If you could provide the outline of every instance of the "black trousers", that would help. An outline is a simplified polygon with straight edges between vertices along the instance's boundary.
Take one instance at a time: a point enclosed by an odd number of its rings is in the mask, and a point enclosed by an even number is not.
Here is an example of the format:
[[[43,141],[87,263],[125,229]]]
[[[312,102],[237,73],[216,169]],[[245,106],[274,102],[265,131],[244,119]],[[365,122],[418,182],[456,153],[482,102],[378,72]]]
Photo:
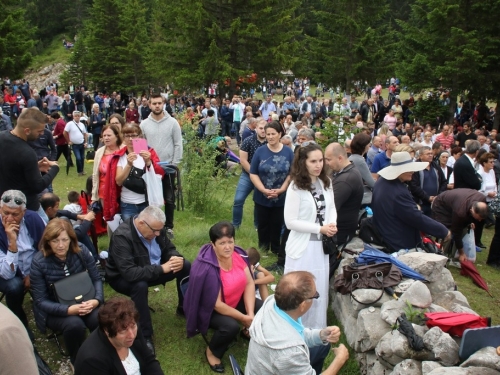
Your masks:
[[[233,318],[218,313],[214,311],[211,316],[209,327],[214,329],[215,331],[210,342],[209,347],[215,357],[221,359],[227,350],[229,345],[237,336],[240,329],[240,323]],[[235,309],[246,315],[246,313],[243,297],[242,297]],[[263,302],[259,299],[256,298],[254,311],[255,315],[261,307]]]
[[[57,152],[56,161],[58,161],[61,155],[62,154],[63,154],[66,160],[69,165],[73,165],[73,162],[71,158],[71,154],[69,149],[69,145],[67,144],[63,145],[58,145],[56,146]]]
[[[180,281],[185,277],[189,275],[191,266],[190,262],[185,259],[183,269],[176,273],[171,272],[166,274],[162,274],[158,279],[150,281],[139,281],[132,284],[121,277],[109,281],[110,286],[119,293],[129,296],[134,302],[140,317],[140,324],[144,337],[149,338],[153,335],[153,329],[148,302],[148,291],[150,286],[163,285],[170,281],[176,279],[178,298],[178,306],[183,306],[183,296],[180,287]]]
[[[485,223],[485,221],[483,220],[481,221],[473,220],[475,227],[474,231],[475,241],[476,246],[480,246],[479,245],[481,242],[482,235]]]
[[[500,217],[496,217],[495,228],[494,236],[493,237],[491,243],[487,260],[487,264],[500,264]]]
[[[162,181],[163,195],[165,202],[165,212],[166,218],[165,227],[172,229],[174,226],[174,216],[175,206],[174,181],[175,175],[172,173],[165,173],[164,177]]]
[[[259,247],[264,250],[269,250],[278,255],[280,251],[280,242],[281,232],[284,222],[284,206],[276,207],[267,207],[255,203],[255,214],[257,215],[258,229],[257,227],[258,233]]]
[[[88,328],[91,332],[98,327],[98,308],[84,316],[73,315],[64,317],[60,316],[48,315],[46,321],[46,327],[58,332],[62,332],[66,347],[70,356],[71,363],[74,364],[79,349],[85,339],[86,328]]]
[[[278,255],[277,264],[283,267],[285,266],[286,254],[286,243],[288,239],[290,232],[290,230],[285,226],[282,234],[281,239],[280,249]]]

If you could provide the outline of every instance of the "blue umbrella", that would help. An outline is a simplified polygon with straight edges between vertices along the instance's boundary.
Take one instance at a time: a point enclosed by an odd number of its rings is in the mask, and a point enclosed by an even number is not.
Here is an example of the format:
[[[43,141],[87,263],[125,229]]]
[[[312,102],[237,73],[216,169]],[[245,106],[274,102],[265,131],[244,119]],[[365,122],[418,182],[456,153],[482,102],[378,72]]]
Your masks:
[[[427,281],[423,276],[404,263],[400,261],[396,258],[389,254],[387,254],[365,243],[364,246],[364,251],[360,253],[359,257],[356,260],[357,263],[365,264],[367,263],[374,262],[378,263],[385,262],[389,262],[395,265],[400,269],[403,276],[409,278],[422,281]]]

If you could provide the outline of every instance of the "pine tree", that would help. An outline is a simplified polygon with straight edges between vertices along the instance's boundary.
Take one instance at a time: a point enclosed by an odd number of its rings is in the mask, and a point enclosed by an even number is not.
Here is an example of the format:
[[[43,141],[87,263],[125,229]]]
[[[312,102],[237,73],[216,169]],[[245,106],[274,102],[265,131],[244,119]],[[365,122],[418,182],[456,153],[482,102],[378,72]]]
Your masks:
[[[28,66],[32,59],[31,51],[34,45],[32,38],[36,29],[29,25],[25,18],[25,10],[13,1],[2,1],[2,16],[0,22],[0,71],[3,76],[8,76],[12,78],[18,78]]]
[[[148,58],[148,67],[153,75],[161,82],[172,82],[183,88],[195,88],[204,87],[215,81],[219,83],[219,88],[224,91],[227,82],[230,94],[234,93],[237,85],[244,84],[246,77],[254,73],[264,77],[273,77],[279,75],[281,70],[285,70],[291,67],[297,59],[298,44],[295,37],[299,34],[298,19],[293,15],[300,4],[300,0],[203,0],[179,0],[162,8],[160,0],[153,8],[153,45],[156,51],[161,48],[160,54],[152,50]]]
[[[141,90],[149,83],[147,77],[145,66],[145,54],[148,47],[149,41],[146,22],[146,15],[147,9],[142,1],[138,0],[127,0],[122,3],[118,20],[120,25],[122,25],[120,37],[120,45],[116,47],[116,64],[119,74],[119,79],[116,83],[119,89],[135,91]]]
[[[386,25],[381,22],[389,10],[386,2],[375,2],[371,0],[323,0],[313,14],[317,21],[317,36],[309,37],[307,41],[309,46],[308,51],[313,69],[317,72],[315,77],[322,82],[333,85],[339,84],[349,93],[352,81],[360,79],[369,81],[373,84],[378,79],[382,78],[390,68],[390,61],[387,57],[388,52],[385,48],[388,39],[384,35],[387,31]]]

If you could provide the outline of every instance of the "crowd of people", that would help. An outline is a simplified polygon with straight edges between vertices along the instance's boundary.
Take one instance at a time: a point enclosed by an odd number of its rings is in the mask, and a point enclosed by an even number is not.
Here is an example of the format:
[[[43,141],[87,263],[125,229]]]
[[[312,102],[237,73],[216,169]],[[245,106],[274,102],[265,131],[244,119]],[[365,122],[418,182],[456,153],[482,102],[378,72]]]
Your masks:
[[[358,232],[360,209],[369,205],[374,213],[371,219],[388,252],[420,247],[421,232],[442,240],[447,249],[456,248],[458,260],[466,259],[462,237],[473,228],[477,247],[481,250],[483,226],[496,226],[487,264],[500,269],[500,222],[489,212],[487,203],[496,197],[500,168],[497,131],[469,121],[434,126],[410,121],[414,98],[401,102],[396,82],[386,101],[375,86],[360,103],[355,96],[326,99],[310,95],[296,99],[293,93],[310,83],[296,80],[283,93],[282,103],[271,84],[262,101],[238,94],[221,102],[216,98],[196,98],[185,94],[173,99],[155,93],[139,99],[122,99],[120,93],[88,95],[85,87],[68,89],[60,103],[56,87],[49,87],[40,107],[27,81],[15,88],[25,97],[33,97],[36,104],[23,108],[9,96],[13,85],[6,86],[4,99],[15,127],[0,132],[0,147],[6,151],[0,161],[0,292],[5,294],[8,309],[0,309],[2,320],[13,313],[24,327],[23,339],[18,342],[19,351],[33,351],[28,339],[34,339],[23,307],[26,291],[32,295],[37,329],[61,332],[76,374],[96,373],[163,374],[156,357],[154,329],[148,302],[148,288],[175,280],[177,292],[176,314],[185,317],[188,338],[201,333],[207,344],[205,356],[211,371],[224,373],[223,358],[233,340],[239,335],[250,341],[245,374],[336,374],[349,357],[344,345],[332,349],[336,359],[323,371],[324,363],[331,344],[339,341],[340,329],[328,326],[329,282],[335,270],[334,260],[324,253],[322,237],[333,237],[339,245],[348,243]],[[183,154],[183,127],[187,124],[196,129],[200,138],[228,137],[236,140],[242,170],[236,187],[231,221],[219,221],[210,228],[207,242],[192,261],[185,258],[174,244],[175,175],[165,166],[180,166]],[[84,176],[85,150],[92,149],[93,169],[89,179],[89,212],[82,211],[77,192],[68,193],[69,204],[60,211],[60,199],[52,190],[52,182],[59,172],[58,159],[62,153],[70,166],[74,154],[78,176]],[[243,249],[235,243],[243,218],[243,204],[252,191],[254,206],[252,222],[258,234],[258,248]],[[107,259],[103,263],[87,233],[97,212],[110,224],[118,215],[119,225],[108,226],[109,246]],[[75,296],[68,304],[61,299],[53,285],[85,272],[93,291],[89,297]],[[149,171],[160,178],[165,209],[149,204],[147,187],[141,176]],[[345,143],[325,139],[330,120],[348,129]],[[259,263],[260,252],[275,252],[278,261],[267,269]],[[105,298],[103,291],[102,272],[112,289],[125,297]],[[271,270],[282,276],[271,296],[267,285],[275,280]],[[210,340],[206,337],[209,327],[214,331]],[[325,151],[318,143],[328,143]],[[136,140],[144,141],[138,150]]]

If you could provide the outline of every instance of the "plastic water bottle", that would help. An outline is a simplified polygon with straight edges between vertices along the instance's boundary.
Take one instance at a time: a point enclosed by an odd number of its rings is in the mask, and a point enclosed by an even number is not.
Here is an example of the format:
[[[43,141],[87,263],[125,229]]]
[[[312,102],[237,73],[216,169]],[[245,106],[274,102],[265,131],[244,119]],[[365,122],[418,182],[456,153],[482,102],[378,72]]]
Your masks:
[[[371,217],[373,216],[373,212],[371,208],[368,205],[365,209],[367,214],[367,217]]]

